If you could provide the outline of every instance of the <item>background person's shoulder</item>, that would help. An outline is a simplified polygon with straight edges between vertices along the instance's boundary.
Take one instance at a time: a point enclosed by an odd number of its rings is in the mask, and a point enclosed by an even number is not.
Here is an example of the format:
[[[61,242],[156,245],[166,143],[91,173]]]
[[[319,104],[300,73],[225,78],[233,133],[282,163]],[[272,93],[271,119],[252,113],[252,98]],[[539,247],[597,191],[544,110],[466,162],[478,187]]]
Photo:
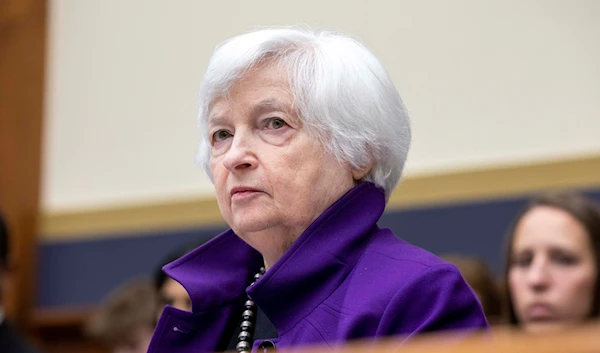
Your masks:
[[[5,353],[40,353],[42,352],[36,349],[20,334],[7,322],[0,323],[0,352]]]

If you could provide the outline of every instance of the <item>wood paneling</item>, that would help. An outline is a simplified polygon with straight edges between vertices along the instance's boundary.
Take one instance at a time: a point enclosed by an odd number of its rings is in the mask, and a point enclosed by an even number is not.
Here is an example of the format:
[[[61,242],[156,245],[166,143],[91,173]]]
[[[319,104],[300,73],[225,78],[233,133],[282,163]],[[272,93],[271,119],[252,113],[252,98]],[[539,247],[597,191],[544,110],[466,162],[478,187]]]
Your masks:
[[[406,178],[392,193],[387,206],[387,211],[444,203],[471,202],[492,198],[514,197],[552,189],[579,188],[600,188],[600,155],[589,156],[563,160],[556,160],[527,165],[499,166],[492,168],[451,172]],[[198,227],[212,227],[225,225],[215,198],[176,200],[168,202],[142,204],[134,206],[44,214],[41,221],[41,240],[46,242],[53,241],[69,241],[92,237],[105,237],[118,236],[124,233],[143,233],[148,230],[159,229],[165,230]]]
[[[105,349],[88,337],[85,332],[85,325],[88,318],[94,309],[90,307],[74,307],[69,309],[37,309],[33,314],[31,323],[34,328],[36,337],[46,353],[109,353]]]
[[[345,346],[336,348],[337,353],[468,353],[595,353],[600,352],[600,326],[594,325],[579,327],[575,329],[529,335],[516,330],[501,328],[496,329],[493,336],[486,332],[473,334],[457,333],[430,333],[415,337],[400,347],[401,337],[382,340],[376,344],[370,343],[355,342]],[[293,350],[298,353],[320,353],[331,352],[331,350],[320,347]]]
[[[27,318],[34,302],[35,265],[37,240],[36,236],[39,207],[39,192],[41,160],[41,148],[46,30],[46,0],[2,0],[0,4],[0,206],[5,216],[12,241],[11,258],[12,270],[11,285],[5,294],[4,305],[8,317],[19,326],[23,327],[27,325]]]

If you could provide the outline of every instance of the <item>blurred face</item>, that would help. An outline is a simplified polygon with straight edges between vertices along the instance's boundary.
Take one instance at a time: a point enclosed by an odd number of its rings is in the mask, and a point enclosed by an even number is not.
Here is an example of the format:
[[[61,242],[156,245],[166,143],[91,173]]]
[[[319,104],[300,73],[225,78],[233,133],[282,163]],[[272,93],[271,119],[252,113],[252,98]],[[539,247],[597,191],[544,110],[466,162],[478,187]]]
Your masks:
[[[115,347],[112,351],[114,353],[146,353],[148,349],[153,333],[153,328],[148,326],[141,326],[134,331],[127,341]]]
[[[528,212],[521,220],[516,228],[508,277],[511,297],[517,318],[525,330],[532,332],[539,332],[560,329],[583,321],[590,313],[594,295],[596,275],[595,259],[587,232],[580,223],[566,212],[552,207],[540,206]]]
[[[160,290],[159,296],[161,303],[161,312],[162,310],[162,305],[170,305],[178,309],[185,311],[191,312],[191,300],[187,292],[181,284],[171,278],[167,278]]]
[[[223,216],[236,234],[264,255],[270,251],[283,251],[328,207],[354,186],[354,179],[360,179],[365,174],[359,171],[353,172],[324,151],[307,132],[293,108],[294,98],[289,91],[287,77],[274,68],[263,66],[255,69],[234,85],[229,95],[215,102],[210,113],[208,126],[211,145],[210,167],[213,174],[219,207]]]

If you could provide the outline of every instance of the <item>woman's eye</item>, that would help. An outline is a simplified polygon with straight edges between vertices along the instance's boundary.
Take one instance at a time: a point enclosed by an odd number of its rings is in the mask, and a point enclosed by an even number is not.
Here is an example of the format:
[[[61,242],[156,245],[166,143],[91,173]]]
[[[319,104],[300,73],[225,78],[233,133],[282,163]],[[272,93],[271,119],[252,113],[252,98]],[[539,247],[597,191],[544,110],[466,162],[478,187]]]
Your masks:
[[[566,254],[553,254],[552,259],[557,263],[561,265],[569,266],[577,263],[577,259],[573,256]]]
[[[284,127],[288,124],[282,119],[278,118],[272,118],[267,121],[267,123],[266,127],[272,129],[276,130]]]
[[[517,256],[513,258],[512,262],[512,266],[516,267],[520,267],[523,268],[527,267],[531,264],[532,258],[531,256]]]
[[[232,136],[227,130],[217,130],[213,135],[213,141],[216,142],[224,141],[226,139]]]
[[[162,306],[167,305],[173,305],[174,301],[173,299],[165,296],[160,295],[162,296],[159,297],[159,301]]]

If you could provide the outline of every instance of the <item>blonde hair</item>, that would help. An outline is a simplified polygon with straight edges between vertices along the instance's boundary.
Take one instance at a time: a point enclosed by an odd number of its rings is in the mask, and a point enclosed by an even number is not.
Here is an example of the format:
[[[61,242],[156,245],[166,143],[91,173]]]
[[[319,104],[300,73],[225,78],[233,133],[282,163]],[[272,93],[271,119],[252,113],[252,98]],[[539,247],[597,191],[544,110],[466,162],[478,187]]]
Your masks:
[[[502,317],[503,311],[503,307],[502,292],[498,282],[485,262],[479,258],[453,254],[451,255],[441,256],[444,260],[455,265],[459,270],[464,279],[476,294],[482,306],[484,312],[488,320],[492,323],[499,323]]]
[[[142,280],[135,280],[122,285],[113,292],[109,294],[100,309],[93,314],[88,321],[86,327],[86,333],[91,337],[110,347],[114,347],[127,341],[128,339],[138,327],[144,326],[154,328],[156,321],[156,314],[158,306],[157,295],[150,281]]]

